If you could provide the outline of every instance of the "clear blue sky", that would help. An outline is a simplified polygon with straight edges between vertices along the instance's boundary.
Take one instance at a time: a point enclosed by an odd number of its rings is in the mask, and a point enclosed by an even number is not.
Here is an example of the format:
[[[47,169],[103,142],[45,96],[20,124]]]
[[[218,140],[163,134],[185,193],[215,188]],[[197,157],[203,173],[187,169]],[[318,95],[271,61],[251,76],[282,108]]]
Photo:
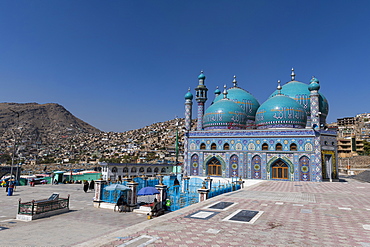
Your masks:
[[[121,132],[184,116],[184,95],[190,86],[194,92],[200,70],[204,70],[209,96],[208,106],[211,101],[216,86],[232,86],[233,74],[237,76],[239,86],[250,91],[262,104],[276,88],[276,81],[280,79],[284,83],[290,80],[290,69],[294,66],[297,80],[308,83],[313,74],[320,80],[321,91],[329,101],[328,123],[342,117],[370,111],[370,1],[310,1],[296,0],[288,1],[264,0],[224,1],[173,1],[142,1],[138,0],[126,1],[71,1],[2,0],[0,4],[0,102],[16,102],[59,103],[77,117],[103,131]]]

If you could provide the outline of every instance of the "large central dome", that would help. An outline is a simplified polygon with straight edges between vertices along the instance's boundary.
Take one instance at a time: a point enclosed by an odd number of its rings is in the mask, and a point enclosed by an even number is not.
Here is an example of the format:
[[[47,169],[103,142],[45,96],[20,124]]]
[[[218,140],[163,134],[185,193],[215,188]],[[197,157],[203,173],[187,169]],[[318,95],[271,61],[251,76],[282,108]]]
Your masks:
[[[307,114],[307,116],[311,116],[310,101],[310,93],[309,88],[308,90],[309,85],[298,81],[291,81],[282,86],[281,93],[292,98],[298,102],[305,110]],[[325,119],[328,114],[328,102],[326,98],[319,92],[319,110]],[[274,95],[278,94],[278,90],[276,90],[270,97],[274,96]]]
[[[269,99],[261,105],[257,111],[256,118],[256,123],[257,129],[276,128],[306,128],[307,117],[306,113],[303,107],[293,99],[287,96],[281,94],[277,94]]]

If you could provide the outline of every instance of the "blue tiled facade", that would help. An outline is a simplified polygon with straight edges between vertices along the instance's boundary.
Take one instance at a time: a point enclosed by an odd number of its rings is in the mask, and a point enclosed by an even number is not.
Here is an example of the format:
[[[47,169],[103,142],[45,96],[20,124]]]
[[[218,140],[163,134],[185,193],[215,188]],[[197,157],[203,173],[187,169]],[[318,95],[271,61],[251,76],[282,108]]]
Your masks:
[[[269,115],[268,125],[264,126],[253,125],[255,119],[251,119],[252,123],[244,129],[234,129],[231,122],[230,127],[225,129],[225,121],[221,124],[216,123],[214,128],[200,129],[203,119],[199,114],[204,112],[203,105],[201,110],[198,109],[198,127],[196,131],[190,131],[189,123],[185,133],[184,174],[192,176],[201,176],[240,177],[246,179],[281,180],[288,181],[307,181],[320,182],[327,179],[334,179],[338,178],[336,133],[325,129],[325,120],[319,111],[320,104],[318,79],[311,79],[309,95],[302,96],[310,98],[310,107],[307,111],[309,115],[306,122],[297,127],[291,126],[288,122],[281,124],[273,113]],[[265,107],[273,102],[291,102],[291,100],[280,100],[276,97],[268,103],[264,103]],[[188,122],[191,105],[187,96],[186,111]],[[205,87],[204,82],[205,76],[201,80],[202,89],[197,88],[197,94],[201,95]],[[227,92],[225,88],[223,100],[227,100]],[[279,93],[280,98],[288,97]],[[292,107],[284,105],[281,109]],[[243,99],[232,99],[236,101],[243,101]],[[276,109],[280,109],[275,105],[271,105]],[[234,89],[237,81],[234,79]],[[228,115],[223,119],[230,119]],[[282,89],[279,84],[278,90]],[[302,101],[303,105],[308,102]],[[301,91],[296,93],[300,95]]]

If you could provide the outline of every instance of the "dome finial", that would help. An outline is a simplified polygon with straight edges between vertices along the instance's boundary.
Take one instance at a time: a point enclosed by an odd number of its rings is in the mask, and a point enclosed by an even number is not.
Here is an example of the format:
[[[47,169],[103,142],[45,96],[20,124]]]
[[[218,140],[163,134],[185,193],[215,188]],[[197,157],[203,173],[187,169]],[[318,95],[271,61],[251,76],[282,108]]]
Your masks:
[[[278,94],[282,94],[281,93],[282,86],[280,85],[281,81],[279,79],[278,81],[278,87],[277,85]]]
[[[233,79],[234,77],[233,81],[234,87],[237,87],[237,83],[236,76],[237,75],[234,75]]]
[[[224,99],[227,99],[227,95],[228,93],[226,89],[226,85],[224,85],[224,92],[223,90]]]
[[[214,92],[216,96],[216,97],[221,94],[221,92],[218,87],[217,85],[215,92]]]
[[[292,71],[291,74],[291,80],[294,81],[295,79],[295,75],[294,68],[292,68],[291,71]]]

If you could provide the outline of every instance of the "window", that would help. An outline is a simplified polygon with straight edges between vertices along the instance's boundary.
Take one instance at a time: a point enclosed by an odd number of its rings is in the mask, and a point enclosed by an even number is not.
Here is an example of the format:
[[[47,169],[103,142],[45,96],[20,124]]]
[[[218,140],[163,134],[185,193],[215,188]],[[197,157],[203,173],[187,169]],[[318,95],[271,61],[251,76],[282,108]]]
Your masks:
[[[152,168],[148,167],[147,169],[147,173],[151,173],[152,172]]]
[[[278,151],[282,151],[282,144],[278,143],[277,143],[275,147],[275,150]]]
[[[117,173],[118,170],[117,167],[113,167],[112,170],[113,173]]]
[[[159,169],[157,166],[154,170],[155,173],[158,173]]]
[[[211,146],[211,150],[216,150],[217,149],[217,145],[214,143],[212,143]]]
[[[272,178],[275,179],[288,179],[288,167],[283,161],[279,160],[274,164],[272,166]]]
[[[205,150],[206,148],[205,142],[204,144],[203,142],[200,146],[201,151],[202,150]]]
[[[208,175],[213,176],[221,176],[222,174],[221,169],[221,165],[218,159],[214,158],[213,158],[209,161],[208,166]]]
[[[166,173],[166,168],[163,167],[161,170],[161,173]]]
[[[136,167],[132,167],[131,169],[131,173],[136,173],[137,170]]]
[[[265,142],[262,146],[262,150],[268,150],[268,144],[266,143]]]
[[[140,167],[139,172],[142,173],[145,171],[143,167]]]
[[[297,145],[294,143],[293,142],[290,146],[290,151],[297,151]]]
[[[230,148],[228,143],[225,143],[223,147],[223,150],[229,150],[229,148]]]
[[[123,173],[128,173],[128,168],[126,167],[123,168]]]

